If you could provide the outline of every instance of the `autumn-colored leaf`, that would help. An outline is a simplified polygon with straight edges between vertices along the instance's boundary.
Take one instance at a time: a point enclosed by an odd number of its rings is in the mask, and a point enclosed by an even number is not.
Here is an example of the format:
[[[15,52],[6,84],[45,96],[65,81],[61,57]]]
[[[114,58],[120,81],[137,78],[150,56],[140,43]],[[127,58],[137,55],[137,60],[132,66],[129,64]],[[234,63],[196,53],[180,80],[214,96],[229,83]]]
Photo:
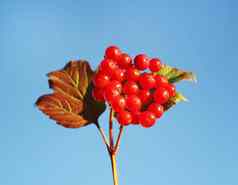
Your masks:
[[[72,61],[67,64],[62,70],[53,71],[48,74],[49,80],[49,87],[55,91],[51,94],[44,95],[39,98],[36,102],[36,104],[40,110],[61,125],[68,128],[77,128],[93,123],[97,122],[98,117],[104,112],[105,108],[105,104],[95,101],[92,97],[91,93],[92,89],[92,85],[91,81],[95,73],[90,67],[87,61]]]
[[[159,74],[163,76],[167,77],[170,83],[174,83],[178,82],[182,80],[187,80],[196,82],[197,80],[195,75],[191,72],[184,71],[167,65],[162,65],[164,66],[160,69],[161,70],[156,73]]]
[[[186,97],[185,97],[180,93],[178,92],[177,91],[175,96],[170,98],[166,104],[164,104],[164,107],[165,111],[169,110],[170,108],[180,102],[184,101],[188,101]]]

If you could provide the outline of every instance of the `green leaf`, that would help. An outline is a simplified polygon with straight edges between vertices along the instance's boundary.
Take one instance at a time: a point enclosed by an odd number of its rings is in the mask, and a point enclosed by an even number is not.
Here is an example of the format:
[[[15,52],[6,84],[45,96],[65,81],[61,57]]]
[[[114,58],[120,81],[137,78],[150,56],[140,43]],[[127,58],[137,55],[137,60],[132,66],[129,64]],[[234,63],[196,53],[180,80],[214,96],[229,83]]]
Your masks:
[[[180,93],[178,92],[177,91],[175,96],[170,98],[166,104],[164,104],[164,108],[166,112],[168,110],[175,105],[180,102],[188,102],[187,98]]]
[[[48,74],[49,80],[49,87],[55,91],[51,94],[44,95],[39,98],[36,102],[37,107],[44,113],[61,125],[68,128],[77,128],[85,126],[91,123],[96,123],[99,116],[104,112],[106,107],[105,103],[95,101],[92,96],[92,79],[95,73],[91,68],[88,62],[80,60],[81,61],[71,61],[61,70],[54,71]]]
[[[175,83],[180,81],[183,80],[187,80],[195,82],[197,81],[196,78],[196,76],[191,72],[184,71],[167,65],[162,65],[164,66],[160,69],[161,70],[157,72],[157,74],[167,77],[169,82],[171,83]]]

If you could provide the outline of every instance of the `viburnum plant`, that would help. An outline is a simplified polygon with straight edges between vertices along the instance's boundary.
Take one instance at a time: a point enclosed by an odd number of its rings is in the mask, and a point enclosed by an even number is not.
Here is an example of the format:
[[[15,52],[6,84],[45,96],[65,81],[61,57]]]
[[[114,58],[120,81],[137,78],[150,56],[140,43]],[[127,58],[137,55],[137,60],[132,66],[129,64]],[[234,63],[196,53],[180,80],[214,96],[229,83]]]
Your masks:
[[[67,128],[79,128],[90,124],[94,124],[99,132],[110,156],[112,166],[112,170],[114,185],[118,185],[118,180],[116,162],[116,157],[124,127],[131,125],[138,126],[145,128],[153,127],[158,119],[160,119],[164,113],[177,103],[181,101],[186,101],[186,98],[180,93],[176,91],[175,83],[184,80],[188,80],[195,81],[196,79],[193,73],[177,69],[164,64],[159,58],[150,58],[145,54],[139,54],[133,59],[127,54],[122,52],[117,46],[110,46],[105,51],[104,57],[96,71],[92,70],[88,62],[84,60],[75,61],[71,61],[61,70],[53,71],[48,74],[49,80],[49,87],[53,89],[53,93],[44,95],[38,98],[36,104],[40,110],[61,125]],[[108,125],[109,129],[108,138],[98,121],[99,116],[105,111],[107,105],[110,111]],[[114,136],[113,123],[116,118],[119,131],[116,138]]]

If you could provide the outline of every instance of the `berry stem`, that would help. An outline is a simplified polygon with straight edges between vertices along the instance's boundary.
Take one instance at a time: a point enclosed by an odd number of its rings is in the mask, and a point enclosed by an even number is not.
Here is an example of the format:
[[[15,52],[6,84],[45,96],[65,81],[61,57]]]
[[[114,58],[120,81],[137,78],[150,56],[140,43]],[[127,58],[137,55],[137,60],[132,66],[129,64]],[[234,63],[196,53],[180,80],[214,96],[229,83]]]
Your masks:
[[[116,159],[116,155],[114,151],[114,146],[113,129],[113,122],[114,112],[112,108],[110,108],[109,123],[109,138],[110,144],[109,153],[111,161],[112,171],[114,185],[118,185],[118,179],[117,170]]]
[[[109,136],[110,146],[110,150],[113,151],[114,146],[113,131],[113,119],[114,113],[112,109],[113,108],[110,108],[109,123]]]
[[[125,126],[120,126],[120,128],[116,143],[114,150],[114,154],[116,155],[119,149],[120,142],[124,127]]]
[[[119,185],[118,180],[117,170],[116,159],[116,155],[112,152],[111,151],[110,156],[112,168],[113,179],[114,185]]]
[[[110,146],[107,138],[105,134],[103,129],[101,127],[97,121],[95,124],[101,136],[104,143],[105,144],[108,151],[110,154]]]

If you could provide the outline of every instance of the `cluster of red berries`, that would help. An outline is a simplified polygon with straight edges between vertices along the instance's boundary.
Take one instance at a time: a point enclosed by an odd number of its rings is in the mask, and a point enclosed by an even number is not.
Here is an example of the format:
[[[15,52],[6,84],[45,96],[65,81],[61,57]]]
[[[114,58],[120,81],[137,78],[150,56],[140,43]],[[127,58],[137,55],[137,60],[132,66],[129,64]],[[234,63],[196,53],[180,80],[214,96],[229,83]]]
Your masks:
[[[134,64],[131,57],[127,53],[122,53],[118,47],[114,46],[111,46],[106,49],[104,58],[100,64],[98,71],[94,77],[93,81],[94,87],[92,93],[95,100],[100,101],[106,101],[112,108],[115,111],[117,119],[120,125],[138,124],[147,128],[152,126],[155,124],[156,118],[160,118],[163,114],[164,110],[163,104],[167,102],[170,97],[175,96],[176,92],[174,85],[168,82],[167,78],[155,73],[161,69],[162,65],[161,61],[157,58],[150,59],[144,54],[137,55],[134,59]]]

